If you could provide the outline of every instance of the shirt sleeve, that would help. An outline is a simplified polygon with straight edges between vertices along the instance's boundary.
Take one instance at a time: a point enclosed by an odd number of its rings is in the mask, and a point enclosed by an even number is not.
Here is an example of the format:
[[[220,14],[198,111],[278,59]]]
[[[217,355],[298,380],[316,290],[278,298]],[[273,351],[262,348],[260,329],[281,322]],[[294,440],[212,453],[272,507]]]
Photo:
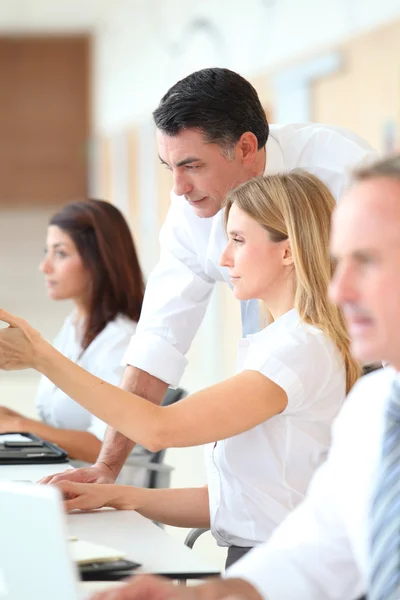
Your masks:
[[[180,200],[176,199],[172,204],[160,235],[161,251],[160,261],[151,274],[147,283],[143,307],[136,333],[133,337],[124,358],[125,363],[141,369],[175,387],[178,385],[187,363],[185,356],[205,314],[215,281],[205,274],[199,263],[195,247],[179,207]]]
[[[226,571],[225,577],[244,579],[253,585],[265,600],[296,600],[303,598],[310,600],[343,600],[343,598],[356,598],[362,595],[364,585],[352,550],[345,523],[339,511],[335,496],[336,489],[341,480],[340,476],[346,456],[341,456],[336,440],[340,440],[340,433],[334,431],[334,441],[329,458],[318,470],[311,483],[305,499],[301,505],[291,513],[275,531],[268,542],[255,549]]]
[[[257,370],[284,390],[288,399],[288,404],[284,412],[288,413],[295,412],[313,404],[320,395],[320,390],[325,388],[329,381],[333,380],[340,372],[343,376],[343,401],[345,396],[345,373],[343,361],[333,346],[332,342],[321,332],[311,332],[304,330],[289,332],[280,336],[279,342],[267,352],[258,351],[256,346],[248,359],[249,369]]]

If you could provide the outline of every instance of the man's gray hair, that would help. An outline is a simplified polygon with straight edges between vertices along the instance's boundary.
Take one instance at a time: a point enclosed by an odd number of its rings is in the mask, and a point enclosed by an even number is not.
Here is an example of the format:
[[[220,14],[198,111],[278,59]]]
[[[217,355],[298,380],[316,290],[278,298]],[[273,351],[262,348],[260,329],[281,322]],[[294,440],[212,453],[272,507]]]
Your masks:
[[[353,181],[357,182],[379,177],[385,177],[400,180],[400,154],[395,154],[375,162],[370,165],[361,167],[355,170],[353,174]]]

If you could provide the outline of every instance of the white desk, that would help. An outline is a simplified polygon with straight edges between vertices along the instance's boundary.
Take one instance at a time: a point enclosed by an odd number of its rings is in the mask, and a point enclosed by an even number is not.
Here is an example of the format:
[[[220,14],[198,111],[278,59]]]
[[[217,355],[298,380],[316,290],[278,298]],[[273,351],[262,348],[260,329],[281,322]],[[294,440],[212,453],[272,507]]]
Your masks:
[[[176,578],[199,578],[211,575],[219,575],[219,570],[212,564],[207,562],[193,550],[189,549],[180,542],[171,537],[163,530],[148,519],[133,511],[102,510],[94,512],[78,512],[67,515],[67,526],[70,535],[86,541],[106,545],[126,552],[128,559],[142,563],[142,567],[135,572],[159,574]],[[0,481],[21,480],[36,481],[41,478],[67,469],[70,465],[61,465],[0,466]]]

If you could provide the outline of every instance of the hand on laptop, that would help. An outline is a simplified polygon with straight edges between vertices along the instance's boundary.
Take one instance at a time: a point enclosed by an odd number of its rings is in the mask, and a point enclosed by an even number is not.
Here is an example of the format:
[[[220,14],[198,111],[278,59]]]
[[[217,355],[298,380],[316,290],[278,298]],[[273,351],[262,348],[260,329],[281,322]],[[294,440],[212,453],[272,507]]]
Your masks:
[[[186,587],[174,584],[169,580],[153,576],[136,576],[126,582],[128,583],[117,588],[98,593],[91,597],[91,600],[217,600],[222,599],[229,600],[261,600],[261,597],[252,585],[241,579],[213,579],[200,585]]]
[[[160,577],[148,576],[139,576],[127,579],[127,584],[95,594],[89,600],[176,600],[195,600],[196,595],[190,591],[195,588],[174,585],[168,580]]]
[[[97,464],[87,467],[76,469],[69,469],[63,472],[48,476],[40,480],[39,483],[44,484],[54,484],[63,481],[71,481],[81,483],[88,483],[109,484],[114,483],[115,477],[109,467],[103,463],[97,463]]]

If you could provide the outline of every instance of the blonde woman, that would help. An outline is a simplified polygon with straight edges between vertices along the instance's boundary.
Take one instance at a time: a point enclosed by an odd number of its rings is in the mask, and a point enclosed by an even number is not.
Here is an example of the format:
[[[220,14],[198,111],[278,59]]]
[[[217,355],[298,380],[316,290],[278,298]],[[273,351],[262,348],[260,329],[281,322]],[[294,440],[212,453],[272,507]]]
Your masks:
[[[22,320],[3,313],[0,317],[16,328],[0,338],[0,366],[11,368],[33,366],[86,408],[133,440],[152,450],[206,444],[207,487],[192,489],[151,490],[113,485],[82,484],[66,481],[59,484],[65,496],[67,509],[93,509],[103,506],[136,510],[147,517],[171,525],[187,527],[209,526],[218,543],[228,547],[228,566],[249,549],[265,541],[274,529],[303,498],[313,473],[325,458],[330,442],[330,427],[349,390],[359,375],[359,368],[349,353],[349,341],[340,310],[329,303],[327,293],[331,272],[328,244],[331,217],[335,202],[327,187],[317,178],[305,172],[294,172],[251,180],[229,194],[225,211],[228,242],[220,260],[229,270],[235,296],[240,300],[260,298],[271,317],[271,323],[257,334],[248,336],[240,342],[237,374],[229,379],[190,396],[173,406],[163,408],[112,386],[88,374],[59,354]]]

